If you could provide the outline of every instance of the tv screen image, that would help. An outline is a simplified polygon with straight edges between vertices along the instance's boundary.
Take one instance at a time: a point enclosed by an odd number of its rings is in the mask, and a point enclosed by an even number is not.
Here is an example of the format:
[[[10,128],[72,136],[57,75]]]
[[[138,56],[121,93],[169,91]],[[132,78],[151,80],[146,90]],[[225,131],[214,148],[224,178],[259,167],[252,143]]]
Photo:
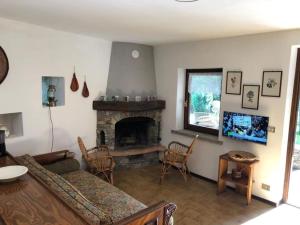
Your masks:
[[[268,129],[269,117],[254,115],[245,114],[241,113],[231,112],[224,111],[223,124],[223,128],[222,132],[224,136],[230,137],[236,139],[249,141],[262,144],[267,144],[267,139]]]

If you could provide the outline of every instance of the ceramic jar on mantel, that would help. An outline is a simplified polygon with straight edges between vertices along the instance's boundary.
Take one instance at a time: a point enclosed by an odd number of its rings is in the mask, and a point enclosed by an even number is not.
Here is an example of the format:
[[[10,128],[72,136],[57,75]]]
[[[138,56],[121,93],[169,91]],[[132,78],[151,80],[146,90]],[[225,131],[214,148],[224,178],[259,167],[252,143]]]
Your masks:
[[[137,102],[141,102],[142,98],[141,96],[135,96],[135,101]]]
[[[100,96],[100,101],[107,101],[107,96]]]

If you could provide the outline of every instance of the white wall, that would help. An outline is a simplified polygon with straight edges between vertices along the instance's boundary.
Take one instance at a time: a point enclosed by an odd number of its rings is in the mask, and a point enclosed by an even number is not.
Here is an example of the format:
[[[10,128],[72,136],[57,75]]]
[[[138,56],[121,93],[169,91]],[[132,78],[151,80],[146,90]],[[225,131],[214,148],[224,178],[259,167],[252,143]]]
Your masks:
[[[101,94],[105,94],[106,88],[111,48],[111,42],[103,40],[72,34],[9,20],[4,19],[0,19],[0,44],[6,52],[9,59],[10,67],[9,73],[6,79],[0,86],[0,113],[23,112],[24,137],[7,139],[7,149],[14,155],[20,155],[26,153],[36,154],[39,153],[49,152],[51,147],[50,128],[48,109],[42,107],[42,92],[41,78],[43,75],[52,76],[61,76],[65,77],[65,106],[51,108],[54,124],[54,133],[55,137],[54,150],[65,149],[69,149],[79,153],[76,140],[77,136],[82,136],[88,146],[94,146],[96,141],[96,112],[92,108],[92,101]],[[76,65],[77,77],[81,88],[75,93],[70,90],[70,86],[74,65]],[[90,94],[90,98],[83,98],[81,94],[84,78],[86,74]],[[77,158],[81,155],[77,153]]]
[[[269,138],[267,146],[246,142],[236,141],[220,136],[219,139],[224,141],[222,145],[212,143],[200,140],[198,145],[194,151],[189,163],[190,168],[193,172],[211,179],[217,180],[218,161],[218,156],[231,150],[242,150],[251,152],[255,154],[259,157],[260,161],[255,168],[255,173],[254,194],[274,202],[278,202],[282,197],[287,137],[287,133],[289,118],[289,112],[294,72],[294,67],[295,53],[291,59],[291,51],[292,45],[300,44],[300,30],[281,32],[222,39],[185,43],[160,45],[155,47],[155,61],[158,96],[167,101],[167,107],[163,114],[162,135],[163,144],[167,144],[170,140],[177,140],[189,144],[191,139],[169,133],[171,129],[177,129],[182,127],[183,119],[181,110],[183,106],[183,98],[175,92],[181,93],[182,89],[177,82],[183,83],[182,74],[182,69],[189,68],[217,68],[221,67],[224,69],[222,103],[222,115],[224,110],[238,112],[268,116],[270,117],[270,125],[276,127],[276,133],[269,133]],[[283,76],[281,98],[260,97],[259,110],[247,110],[241,108],[242,96],[229,95],[225,95],[226,70],[239,70],[243,71],[243,84],[261,84],[263,70],[274,70],[279,69],[283,70]],[[262,182],[271,185],[270,192],[261,189]],[[287,116],[284,115],[287,108]]]

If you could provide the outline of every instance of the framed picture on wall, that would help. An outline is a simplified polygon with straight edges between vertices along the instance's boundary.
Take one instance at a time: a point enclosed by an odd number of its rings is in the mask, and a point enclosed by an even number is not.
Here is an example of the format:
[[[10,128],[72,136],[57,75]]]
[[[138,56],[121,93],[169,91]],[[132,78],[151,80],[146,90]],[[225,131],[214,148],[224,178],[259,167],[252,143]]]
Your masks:
[[[242,71],[227,71],[226,84],[226,94],[239,95],[241,94],[242,76]]]
[[[247,84],[243,85],[242,103],[242,108],[250,109],[254,109],[258,110],[259,104],[259,103],[260,85],[254,85]]]
[[[261,95],[263,96],[270,97],[280,97],[281,93],[282,74],[282,71],[263,71],[262,86],[262,91]]]

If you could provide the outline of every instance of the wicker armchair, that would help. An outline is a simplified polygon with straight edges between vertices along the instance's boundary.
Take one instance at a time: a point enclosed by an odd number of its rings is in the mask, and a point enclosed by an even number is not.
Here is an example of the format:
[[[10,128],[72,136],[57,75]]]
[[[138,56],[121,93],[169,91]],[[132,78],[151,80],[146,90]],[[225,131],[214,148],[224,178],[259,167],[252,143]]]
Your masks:
[[[98,147],[95,147],[91,149],[86,149],[85,145],[80,137],[78,137],[78,142],[80,149],[82,153],[82,157],[83,157],[87,164],[88,170],[92,173],[96,175],[103,174],[109,183],[113,184],[113,170],[115,166],[115,164],[112,156],[110,155],[108,147],[103,145]]]
[[[175,141],[171,142],[168,146],[168,148],[164,153],[163,165],[162,166],[160,182],[162,183],[164,177],[168,172],[169,168],[172,166],[178,169],[181,174],[182,174],[185,181],[186,183],[187,179],[187,173],[189,174],[190,172],[187,165],[187,161],[190,155],[192,154],[193,146],[195,142],[198,137],[198,134],[193,140],[190,146],[185,145],[181,143]]]

